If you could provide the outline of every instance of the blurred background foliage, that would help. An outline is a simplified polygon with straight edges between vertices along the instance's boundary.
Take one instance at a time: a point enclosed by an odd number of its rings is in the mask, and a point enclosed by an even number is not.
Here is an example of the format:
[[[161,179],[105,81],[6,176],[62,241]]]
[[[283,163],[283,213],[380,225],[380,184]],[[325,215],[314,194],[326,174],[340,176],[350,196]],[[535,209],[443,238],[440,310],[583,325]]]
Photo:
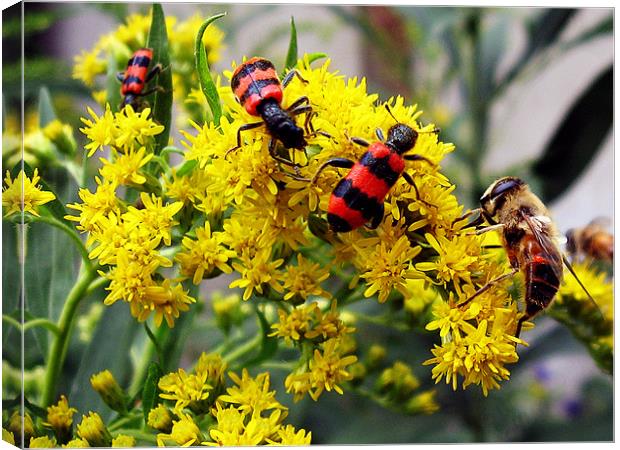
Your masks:
[[[466,207],[475,207],[479,196],[494,178],[509,174],[526,178],[544,202],[552,202],[568,190],[596,155],[613,125],[613,65],[604,68],[582,92],[568,92],[572,104],[551,134],[541,154],[499,173],[483,169],[489,148],[491,108],[521,80],[535,76],[572,49],[613,34],[613,9],[571,39],[562,38],[566,28],[581,15],[579,9],[357,6],[321,6],[332,20],[318,21],[291,6],[299,35],[300,54],[304,52],[304,37],[310,35],[329,43],[319,50],[331,55],[330,46],[343,26],[360,35],[360,54],[348,55],[361,61],[361,73],[344,73],[367,77],[370,91],[379,92],[384,99],[398,93],[425,110],[424,118],[442,127],[442,140],[456,143],[457,149],[442,170],[459,188],[457,194]],[[565,367],[594,367],[584,349],[566,329],[541,316],[530,347],[520,349],[520,362],[512,367],[511,380],[485,398],[478,389],[454,392],[444,384],[437,385],[440,410],[432,415],[409,417],[405,413],[384,408],[365,398],[362,391],[322,396],[318,404],[307,398],[290,409],[290,423],[313,431],[313,444],[358,443],[509,441],[597,441],[613,439],[612,379],[595,369],[567,374]],[[121,23],[129,12],[147,11],[149,4],[100,3],[78,4],[23,3],[23,23],[21,5],[3,11],[3,149],[8,148],[9,131],[20,130],[21,74],[21,39],[24,32],[23,86],[26,128],[36,128],[50,111],[74,127],[76,141],[83,142],[78,129],[89,93],[81,83],[71,78],[72,59],[59,55],[55,37],[64,20],[95,9],[107,19]],[[130,382],[133,361],[146,343],[139,324],[117,305],[102,308],[102,287],[82,303],[78,331],[70,346],[59,392],[67,392],[79,410],[111,411],[89,387],[88,377],[99,370],[110,369],[124,387]],[[60,231],[36,224],[26,231],[25,273],[27,309],[34,315],[57,319],[62,301],[73,284],[79,256]],[[373,343],[389,349],[381,368],[400,360],[410,365],[426,390],[431,388],[429,367],[421,366],[437,336],[433,333],[397,331],[371,321],[357,324],[360,358],[367,354]],[[166,341],[167,370],[194,362],[198,354],[222,338],[209,305],[197,304],[181,319]],[[242,54],[235,47],[246,23],[269,17],[282,6],[268,5],[236,6],[234,14],[217,24],[225,30],[228,50],[237,61],[245,54],[274,55],[274,46],[288,40],[289,24],[284,20],[279,27],[266,27]],[[15,316],[20,296],[17,230],[6,223],[3,227],[3,314]],[[25,333],[25,396],[36,390],[48,343],[46,332],[36,328]],[[8,402],[19,392],[19,334],[7,325],[3,329],[3,399]],[[35,163],[65,204],[76,200],[76,184],[65,170],[39,154]],[[508,31],[517,24],[525,36],[517,55],[507,65],[504,57],[513,44]],[[455,86],[459,107],[451,109],[436,103],[436,99]],[[370,319],[388,306],[367,302],[358,306]],[[206,15],[230,9],[225,5],[189,5]],[[421,320],[394,309],[393,323]],[[279,400],[292,407],[291,397],[279,391]],[[3,169],[12,167],[10,156],[3,151]],[[283,386],[283,381],[274,370],[272,386]],[[284,52],[273,58],[278,67],[282,65]],[[247,328],[258,327],[245,316]],[[176,5],[164,5],[168,15]],[[86,171],[91,179],[96,165]]]

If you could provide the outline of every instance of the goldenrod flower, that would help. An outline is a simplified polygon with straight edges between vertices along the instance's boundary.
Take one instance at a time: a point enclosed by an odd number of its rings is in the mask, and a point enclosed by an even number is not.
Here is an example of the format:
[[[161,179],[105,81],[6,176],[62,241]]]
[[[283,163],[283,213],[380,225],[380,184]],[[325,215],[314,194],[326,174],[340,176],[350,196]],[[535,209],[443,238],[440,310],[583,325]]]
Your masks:
[[[223,359],[219,353],[203,353],[200,356],[194,368],[194,371],[199,377],[206,376],[206,383],[211,385],[214,393],[219,393],[219,390],[225,385],[225,372],[227,368],[227,364]]]
[[[165,446],[167,441],[171,441],[179,446],[186,447],[191,446],[198,442],[202,442],[203,438],[200,430],[191,417],[191,416],[184,414],[179,415],[180,420],[173,422],[173,426],[170,434],[162,433],[157,434],[157,442],[158,446]]]
[[[228,260],[236,256],[235,252],[226,248],[222,243],[223,237],[221,232],[216,232],[212,233],[210,223],[206,221],[204,227],[195,230],[197,239],[193,240],[188,237],[183,237],[182,244],[186,250],[179,252],[176,257],[176,261],[180,263],[181,269],[181,273],[186,276],[192,276],[192,281],[197,286],[205,276],[209,276],[213,270],[218,269],[225,273],[230,273],[233,271],[227,263]]]
[[[153,194],[149,195],[143,192],[139,195],[144,208],[139,209],[132,206],[128,207],[127,213],[123,217],[129,227],[139,226],[148,231],[149,235],[159,244],[161,239],[167,246],[171,245],[171,229],[177,222],[173,218],[180,210],[183,206],[182,202],[174,202],[164,206],[162,198]]]
[[[272,409],[279,409],[286,410],[287,408],[280,404],[275,398],[275,391],[269,391],[270,377],[269,372],[265,372],[258,375],[254,378],[249,375],[248,371],[244,367],[241,378],[233,372],[229,372],[229,377],[234,381],[236,385],[227,389],[226,394],[218,396],[218,402],[227,402],[235,405],[238,410],[254,415],[260,415],[262,411]]]
[[[99,171],[102,177],[114,185],[141,185],[145,183],[146,178],[143,174],[139,173],[140,169],[148,163],[154,155],[152,153],[146,154],[146,147],[140,147],[137,151],[131,150],[124,154],[119,154],[114,151],[115,157],[113,163],[107,159],[99,158],[103,165]]]
[[[83,415],[81,423],[77,427],[77,435],[82,438],[88,441],[89,445],[95,447],[110,447],[112,439],[109,432],[106,427],[101,418],[96,412],[89,412],[88,416]]]
[[[134,148],[135,143],[141,146],[146,145],[148,139],[164,131],[164,126],[155,123],[155,121],[149,117],[151,110],[150,108],[145,108],[139,112],[134,112],[132,105],[126,105],[121,112],[114,113],[114,124],[117,130],[114,143],[117,148],[121,148],[128,151]]]
[[[99,221],[110,213],[115,211],[119,206],[119,201],[116,196],[115,185],[96,177],[95,180],[97,184],[96,192],[92,193],[87,189],[83,188],[79,190],[78,195],[83,203],[66,204],[68,208],[74,209],[80,212],[79,216],[66,215],[65,218],[72,221],[79,222],[77,226],[78,230],[91,232],[98,229]]]
[[[82,118],[79,119],[87,126],[79,129],[91,142],[85,145],[85,149],[88,150],[88,157],[92,156],[97,150],[102,150],[103,147],[111,145],[115,143],[117,132],[117,128],[114,122],[114,116],[110,109],[109,103],[108,105],[107,103],[104,114],[100,117],[89,107],[86,108],[93,120]]]
[[[119,412],[126,411],[126,404],[127,400],[126,395],[112,374],[109,370],[104,370],[91,376],[90,381],[92,387],[102,398],[107,405],[112,409]]]
[[[251,256],[245,253],[240,256],[240,263],[234,262],[232,264],[233,268],[242,276],[229,284],[230,289],[235,287],[244,288],[243,300],[248,300],[255,289],[260,294],[264,294],[264,288],[268,286],[281,293],[282,287],[278,282],[279,277],[276,269],[283,263],[283,259],[271,260],[271,248],[258,251],[255,255]]]
[[[297,265],[287,265],[282,275],[283,287],[286,292],[284,296],[284,300],[290,300],[296,298],[305,300],[310,296],[318,296],[330,298],[331,294],[322,288],[320,284],[328,278],[330,274],[328,268],[323,268],[318,264],[306,259],[299,253],[297,256]]]
[[[3,187],[2,198],[3,207],[8,209],[5,213],[5,217],[20,211],[39,216],[36,208],[49,202],[56,198],[52,192],[44,191],[38,184],[40,180],[37,167],[35,168],[31,180],[22,169],[13,181],[7,169],[4,181],[6,186]]]
[[[58,119],[54,119],[47,124],[42,130],[43,134],[52,141],[58,150],[62,153],[68,155],[74,155],[76,150],[77,144],[73,135],[73,131],[71,126],[62,122]]]
[[[277,433],[277,440],[266,439],[268,443],[273,445],[294,446],[305,446],[311,444],[312,433],[308,432],[303,429],[296,430],[292,425],[281,426]]]
[[[207,376],[206,372],[188,374],[184,369],[180,368],[177,372],[170,373],[160,378],[158,386],[161,391],[160,396],[162,399],[175,400],[174,412],[180,417],[184,408],[189,407],[193,412],[197,413],[204,412],[208,406],[206,402],[212,388],[206,381]]]
[[[189,310],[189,304],[193,303],[197,300],[190,296],[180,283],[173,286],[171,280],[165,279],[159,284],[148,285],[144,287],[143,297],[139,303],[135,302],[131,304],[132,315],[140,321],[145,321],[153,311],[155,312],[154,323],[158,328],[161,324],[164,318],[169,328],[173,328],[175,319],[179,317],[181,312]]]
[[[172,420],[172,415],[168,409],[164,405],[160,403],[148,413],[147,424],[151,427],[159,431],[164,433],[168,433],[171,431],[173,423]]]
[[[73,422],[73,416],[78,410],[69,406],[67,398],[62,394],[57,404],[47,407],[47,421],[43,423],[44,425],[52,428],[59,442],[66,442],[71,435],[71,430]]]
[[[52,448],[57,447],[56,439],[51,438],[51,439],[47,436],[42,436],[38,437],[33,437],[30,439],[29,448]]]
[[[311,327],[312,314],[316,307],[316,302],[309,305],[301,305],[295,308],[288,314],[286,310],[278,309],[279,323],[272,324],[271,326],[275,331],[271,332],[268,336],[277,336],[283,338],[288,344],[292,340],[299,341]]]
[[[404,236],[398,240],[394,246],[389,246],[384,242],[379,243],[372,252],[365,254],[364,263],[364,270],[360,277],[365,279],[368,286],[364,293],[365,298],[378,293],[378,300],[382,303],[386,301],[392,289],[403,290],[405,282],[405,275],[411,261],[421,250],[420,246],[412,247],[408,239]]]
[[[93,86],[96,75],[103,74],[107,66],[106,61],[98,57],[98,51],[90,52],[82,50],[81,54],[74,57],[75,64],[73,70],[72,77],[81,81],[89,87]]]

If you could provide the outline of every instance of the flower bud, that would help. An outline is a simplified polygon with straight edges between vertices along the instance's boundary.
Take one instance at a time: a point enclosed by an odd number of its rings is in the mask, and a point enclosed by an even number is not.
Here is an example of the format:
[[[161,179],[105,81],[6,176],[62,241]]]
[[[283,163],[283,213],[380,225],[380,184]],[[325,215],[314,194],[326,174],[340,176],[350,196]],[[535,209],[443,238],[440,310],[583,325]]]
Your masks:
[[[33,437],[30,439],[29,448],[53,448],[58,446],[54,438],[50,438],[47,436],[42,436],[40,437]]]
[[[379,368],[379,367],[384,361],[386,357],[387,352],[385,347],[381,345],[377,344],[373,344],[369,349],[367,354],[366,361],[366,366],[369,371],[372,371]]]
[[[75,155],[77,145],[73,135],[72,129],[70,125],[64,124],[57,119],[50,122],[42,129],[43,133],[56,147],[59,152],[66,155],[71,156]]]
[[[434,413],[439,410],[439,406],[435,400],[436,392],[434,389],[432,389],[420,393],[414,396],[406,403],[405,408],[406,413],[411,414],[425,414],[429,415]]]
[[[395,400],[401,400],[408,397],[413,391],[419,387],[420,383],[413,373],[410,367],[401,361],[396,361],[393,366],[386,369],[382,372],[377,380],[376,388],[379,393],[385,394],[389,397]]]
[[[32,437],[36,434],[33,421],[27,412],[25,416],[21,416],[18,411],[15,411],[9,419],[8,430],[12,432],[14,437],[15,442],[18,446],[23,447],[21,440],[23,431],[24,442],[28,443]]]
[[[111,444],[111,436],[100,416],[94,412],[89,412],[88,416],[83,415],[81,423],[77,427],[77,435],[87,441],[91,447],[109,447]]]
[[[117,437],[112,440],[112,447],[117,447],[124,448],[135,447],[136,445],[136,441],[134,437],[121,434],[120,433]]]
[[[4,428],[2,428],[2,440],[12,445],[15,445],[15,442],[14,437],[12,432],[7,430]]]
[[[66,444],[62,445],[63,448],[85,448],[89,447],[89,442],[82,438],[75,438],[70,441]]]
[[[107,405],[112,409],[118,412],[125,412],[127,399],[125,394],[121,387],[120,387],[112,374],[108,369],[91,376],[90,381],[93,388],[102,398]]]
[[[73,420],[73,416],[77,410],[69,407],[67,399],[63,394],[58,402],[58,403],[47,408],[47,421],[43,424],[53,429],[59,443],[66,443],[71,437],[71,432]]]
[[[148,415],[147,424],[151,427],[157,430],[165,433],[169,433],[172,429],[172,415],[168,409],[163,404],[159,404],[159,405],[151,410]]]

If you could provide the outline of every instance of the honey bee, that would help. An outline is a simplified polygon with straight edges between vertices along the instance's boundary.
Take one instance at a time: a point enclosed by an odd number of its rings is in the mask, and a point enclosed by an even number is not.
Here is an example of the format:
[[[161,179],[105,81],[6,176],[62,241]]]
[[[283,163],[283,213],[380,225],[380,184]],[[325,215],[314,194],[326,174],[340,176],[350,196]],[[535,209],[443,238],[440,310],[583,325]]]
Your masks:
[[[607,222],[605,219],[595,219],[584,227],[571,229],[566,232],[566,247],[569,254],[573,260],[580,259],[586,256],[596,260],[604,261],[610,263],[613,261],[614,247],[614,238],[613,234],[609,233],[606,228]]]
[[[467,303],[474,297],[489,289],[493,284],[515,275],[519,270],[523,273],[525,281],[525,291],[524,295],[525,309],[518,321],[515,336],[519,337],[523,323],[549,307],[558,291],[563,277],[563,262],[575,277],[588,296],[593,300],[570,266],[565,256],[561,253],[558,243],[558,233],[543,202],[533,193],[525,182],[515,177],[503,177],[490,185],[480,199],[480,208],[471,212],[478,211],[480,215],[473,225],[480,225],[486,221],[487,226],[478,229],[476,233],[480,234],[492,230],[501,230],[502,242],[513,270],[487,283],[462,304]]]

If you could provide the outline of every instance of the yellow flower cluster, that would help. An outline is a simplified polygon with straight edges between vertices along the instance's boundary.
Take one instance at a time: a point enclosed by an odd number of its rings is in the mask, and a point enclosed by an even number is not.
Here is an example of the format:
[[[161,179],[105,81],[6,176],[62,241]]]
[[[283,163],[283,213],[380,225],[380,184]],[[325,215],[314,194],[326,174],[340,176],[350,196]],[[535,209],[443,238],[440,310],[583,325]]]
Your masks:
[[[162,399],[176,401],[172,411],[178,419],[174,419],[167,408],[162,404],[152,410],[149,416],[149,425],[161,431],[157,436],[158,446],[173,445],[185,446],[202,444],[212,446],[271,445],[310,445],[311,434],[302,429],[296,430],[292,425],[283,423],[287,415],[287,409],[275,399],[275,391],[270,390],[270,377],[268,372],[261,373],[253,378],[245,368],[240,376],[233,372],[227,373],[235,385],[226,388],[224,377],[226,364],[217,354],[203,354],[199,359],[193,372],[189,375],[180,369],[161,378],[159,384]],[[215,424],[204,434],[198,425],[199,419],[207,413],[215,420]]]
[[[320,284],[334,274],[353,268],[353,276],[349,278],[349,288],[364,282],[363,297],[376,297],[381,303],[398,294],[411,306],[421,294],[426,298],[418,308],[436,301],[435,315],[438,321],[449,322],[459,315],[466,315],[453,324],[443,325],[442,344],[433,351],[434,376],[438,381],[444,377],[455,385],[457,375],[465,378],[464,385],[479,384],[485,393],[510,375],[505,365],[517,361],[514,336],[517,310],[502,284],[480,296],[463,313],[458,305],[488,281],[507,270],[506,262],[483,250],[484,236],[477,236],[460,221],[463,209],[453,194],[455,187],[439,170],[442,158],[454,149],[454,145],[440,142],[432,124],[422,126],[418,121],[422,113],[399,97],[377,105],[377,96],[366,92],[365,80],[348,79],[329,70],[329,61],[313,69],[307,59],[301,59],[297,66],[303,81],[295,77],[285,90],[283,108],[306,95],[314,112],[311,125],[322,132],[307,136],[308,145],[305,152],[293,149],[280,154],[298,165],[295,171],[278,163],[269,153],[270,136],[264,127],[243,131],[241,147],[229,153],[237,144],[237,132],[243,124],[257,122],[233,99],[229,86],[219,86],[225,114],[219,126],[193,124],[196,134],[185,133],[186,161],[197,161],[196,170],[182,177],[175,177],[170,187],[186,205],[207,216],[211,224],[222,223],[218,229],[211,228],[209,258],[219,258],[239,276],[229,286],[244,288],[243,298],[275,296],[294,301],[295,309],[279,312],[280,320],[273,335],[294,341],[306,340],[314,305],[303,303],[311,296],[326,298],[332,297]],[[416,186],[399,179],[385,200],[386,216],[375,232],[363,228],[336,235],[327,230],[324,217],[333,186],[347,173],[341,169],[325,170],[314,180],[318,168],[332,157],[346,157],[357,161],[367,149],[350,140],[356,136],[372,143],[377,127],[386,130],[396,122],[383,106],[387,104],[397,121],[410,125],[420,133],[413,152],[429,160],[412,163],[406,168]],[[308,381],[307,367],[287,378],[287,389],[298,397],[308,391],[316,399],[323,388],[339,390],[339,381],[349,379],[343,367],[352,363],[351,357],[333,351],[340,346],[335,344],[314,349],[313,370],[316,376],[321,367],[338,367],[330,373],[341,374],[328,382]],[[196,259],[178,257],[183,272],[197,282]],[[331,251],[322,242],[331,243],[332,260],[299,258],[300,253],[317,255]],[[451,299],[446,303],[440,301],[439,290]],[[289,262],[296,251],[297,266]],[[433,321],[428,329],[439,329]],[[477,346],[478,338],[485,344]]]
[[[87,244],[91,249],[89,257],[98,260],[102,266],[109,266],[108,272],[98,272],[110,280],[109,293],[104,302],[107,306],[119,300],[128,301],[133,316],[143,322],[154,312],[157,327],[164,318],[170,327],[174,326],[174,320],[195,301],[176,279],[163,278],[157,270],[172,266],[172,261],[161,253],[163,249],[172,245],[172,229],[178,222],[173,217],[184,207],[182,202],[164,203],[163,198],[155,193],[140,192],[139,198],[132,203],[121,197],[122,188],[130,188],[155,192],[161,191],[158,180],[150,174],[147,165],[153,156],[153,137],[163,131],[163,126],[156,124],[150,116],[149,107],[136,114],[130,105],[122,111],[113,114],[108,106],[102,116],[98,116],[92,109],[88,109],[92,119],[82,119],[85,125],[81,130],[91,142],[86,145],[90,155],[97,150],[110,149],[109,158],[100,158],[103,164],[96,179],[97,185],[94,193],[86,188],[80,190],[78,194],[82,202],[66,205],[80,213],[76,216],[68,215],[67,219],[78,223],[78,230],[88,233]]]
[[[109,65],[114,64],[112,70],[124,71],[131,56],[138,49],[146,46],[151,20],[150,15],[132,14],[125,19],[125,23],[119,25],[117,29],[101,37],[91,50],[84,50],[74,58],[73,78],[80,80],[94,91],[93,97],[103,106],[106,99],[106,92],[98,89],[103,89],[103,84],[98,84],[99,78],[103,81],[103,77],[110,70]],[[173,87],[176,98],[185,99],[191,91],[196,92],[198,88],[198,78],[195,70],[194,53],[195,38],[199,28],[205,19],[199,12],[182,21],[173,16],[166,16],[166,26],[169,43],[169,53],[171,64],[174,68],[173,75]],[[208,53],[208,61],[210,65],[218,61],[223,47],[223,32],[215,25],[211,25],[205,31],[203,38],[203,43]]]

